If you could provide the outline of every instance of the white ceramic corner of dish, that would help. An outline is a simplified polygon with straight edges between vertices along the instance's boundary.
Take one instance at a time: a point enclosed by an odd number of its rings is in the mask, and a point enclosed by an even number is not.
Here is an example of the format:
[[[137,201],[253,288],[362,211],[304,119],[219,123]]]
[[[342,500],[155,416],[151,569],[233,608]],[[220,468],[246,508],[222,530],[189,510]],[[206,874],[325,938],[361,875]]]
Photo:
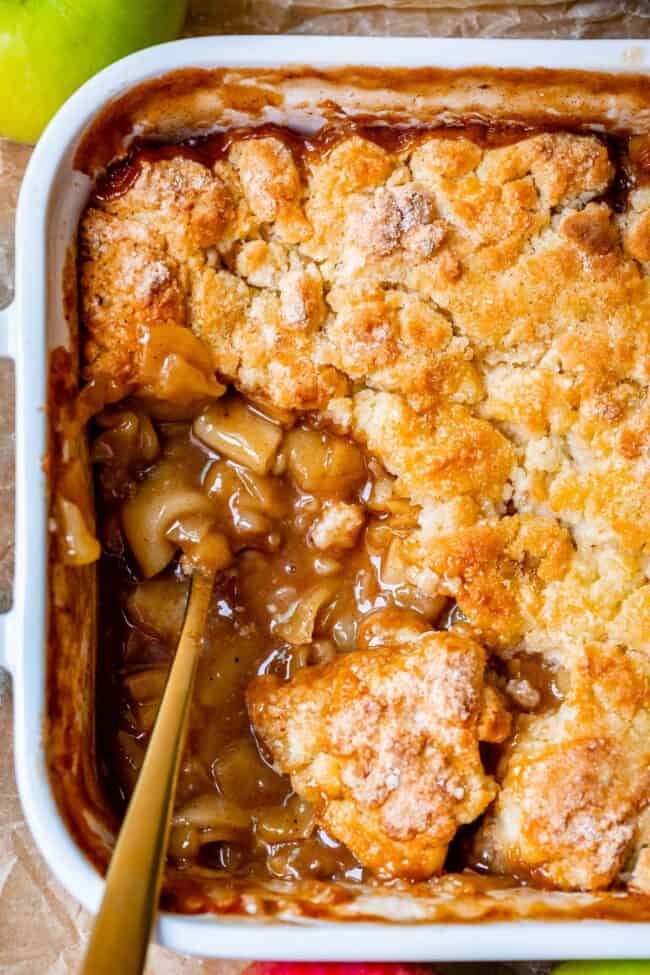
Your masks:
[[[547,41],[302,37],[298,46],[294,37],[204,37],[172,43],[138,53],[106,69],[81,88],[53,119],[32,155],[21,193],[17,219],[16,299],[10,311],[0,314],[0,354],[10,353],[16,360],[16,561],[13,611],[0,619],[0,659],[13,673],[15,701],[15,739],[17,778],[26,816],[40,849],[58,878],[91,911],[98,906],[103,882],[75,844],[61,820],[48,783],[42,737],[45,685],[47,529],[47,486],[41,463],[47,441],[45,412],[47,349],[66,340],[60,286],[62,262],[88,189],[87,180],[72,170],[72,157],[78,138],[102,106],[110,99],[146,79],[183,67],[282,67],[293,63],[327,66],[467,67],[471,66],[575,68],[615,72],[649,70],[650,41]],[[157,940],[178,951],[220,957],[242,957],[349,960],[483,960],[570,957],[644,957],[650,943],[650,925],[591,921],[554,923],[530,921],[479,924],[413,924],[309,922],[299,925],[279,921],[162,915],[157,929]]]

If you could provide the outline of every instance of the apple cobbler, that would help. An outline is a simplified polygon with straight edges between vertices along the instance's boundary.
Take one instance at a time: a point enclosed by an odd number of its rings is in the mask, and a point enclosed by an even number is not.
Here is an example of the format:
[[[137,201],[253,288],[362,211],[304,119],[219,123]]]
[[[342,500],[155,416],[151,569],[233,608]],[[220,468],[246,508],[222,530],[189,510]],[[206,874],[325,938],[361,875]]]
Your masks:
[[[116,810],[123,809],[138,774],[181,626],[191,572],[205,565],[219,570],[197,676],[187,749],[179,783],[168,857],[181,870],[194,864],[235,876],[367,880],[373,877],[427,879],[448,870],[496,873],[526,884],[570,890],[650,889],[648,802],[650,798],[650,204],[648,139],[504,127],[408,128],[345,123],[311,137],[268,125],[170,145],[140,145],[99,180],[81,221],[79,263],[86,411],[91,413],[100,545],[99,748],[102,773]],[[81,512],[70,502],[62,518],[78,523]]]

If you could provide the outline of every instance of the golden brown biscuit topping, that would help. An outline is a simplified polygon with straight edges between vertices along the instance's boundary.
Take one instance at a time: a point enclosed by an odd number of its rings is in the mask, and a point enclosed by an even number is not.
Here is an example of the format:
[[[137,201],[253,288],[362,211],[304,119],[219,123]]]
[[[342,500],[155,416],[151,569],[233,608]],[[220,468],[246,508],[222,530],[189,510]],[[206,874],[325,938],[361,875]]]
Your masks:
[[[460,824],[474,821],[496,794],[496,784],[483,773],[478,749],[484,658],[482,649],[472,641],[452,634],[429,633],[410,643],[355,652],[331,663],[302,671],[289,685],[272,676],[261,676],[248,687],[247,699],[253,725],[280,772],[290,773],[295,790],[313,803],[317,815],[334,837],[343,841],[364,864],[387,876],[427,877],[442,870],[448,845]]]

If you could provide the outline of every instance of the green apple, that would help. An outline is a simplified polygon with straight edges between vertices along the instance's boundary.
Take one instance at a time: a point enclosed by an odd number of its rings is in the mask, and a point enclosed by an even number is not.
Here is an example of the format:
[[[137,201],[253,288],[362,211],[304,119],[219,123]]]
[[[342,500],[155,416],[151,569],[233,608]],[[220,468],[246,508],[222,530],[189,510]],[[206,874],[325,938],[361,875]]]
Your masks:
[[[0,0],[0,134],[20,141],[34,141],[50,118],[71,93],[97,71],[121,57],[138,49],[176,37],[183,25],[187,0]]]

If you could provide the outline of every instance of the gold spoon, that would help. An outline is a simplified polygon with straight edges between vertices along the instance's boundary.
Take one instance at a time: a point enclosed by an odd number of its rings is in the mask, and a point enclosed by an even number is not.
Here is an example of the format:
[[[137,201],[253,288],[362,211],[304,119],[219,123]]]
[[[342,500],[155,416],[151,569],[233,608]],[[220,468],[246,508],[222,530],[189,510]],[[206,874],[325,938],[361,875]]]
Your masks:
[[[199,649],[216,573],[195,570],[190,581],[190,592],[180,638],[146,754],[108,870],[102,903],[95,922],[81,975],[141,975],[144,968],[151,932],[157,911],[178,772],[184,748],[189,710]]]

